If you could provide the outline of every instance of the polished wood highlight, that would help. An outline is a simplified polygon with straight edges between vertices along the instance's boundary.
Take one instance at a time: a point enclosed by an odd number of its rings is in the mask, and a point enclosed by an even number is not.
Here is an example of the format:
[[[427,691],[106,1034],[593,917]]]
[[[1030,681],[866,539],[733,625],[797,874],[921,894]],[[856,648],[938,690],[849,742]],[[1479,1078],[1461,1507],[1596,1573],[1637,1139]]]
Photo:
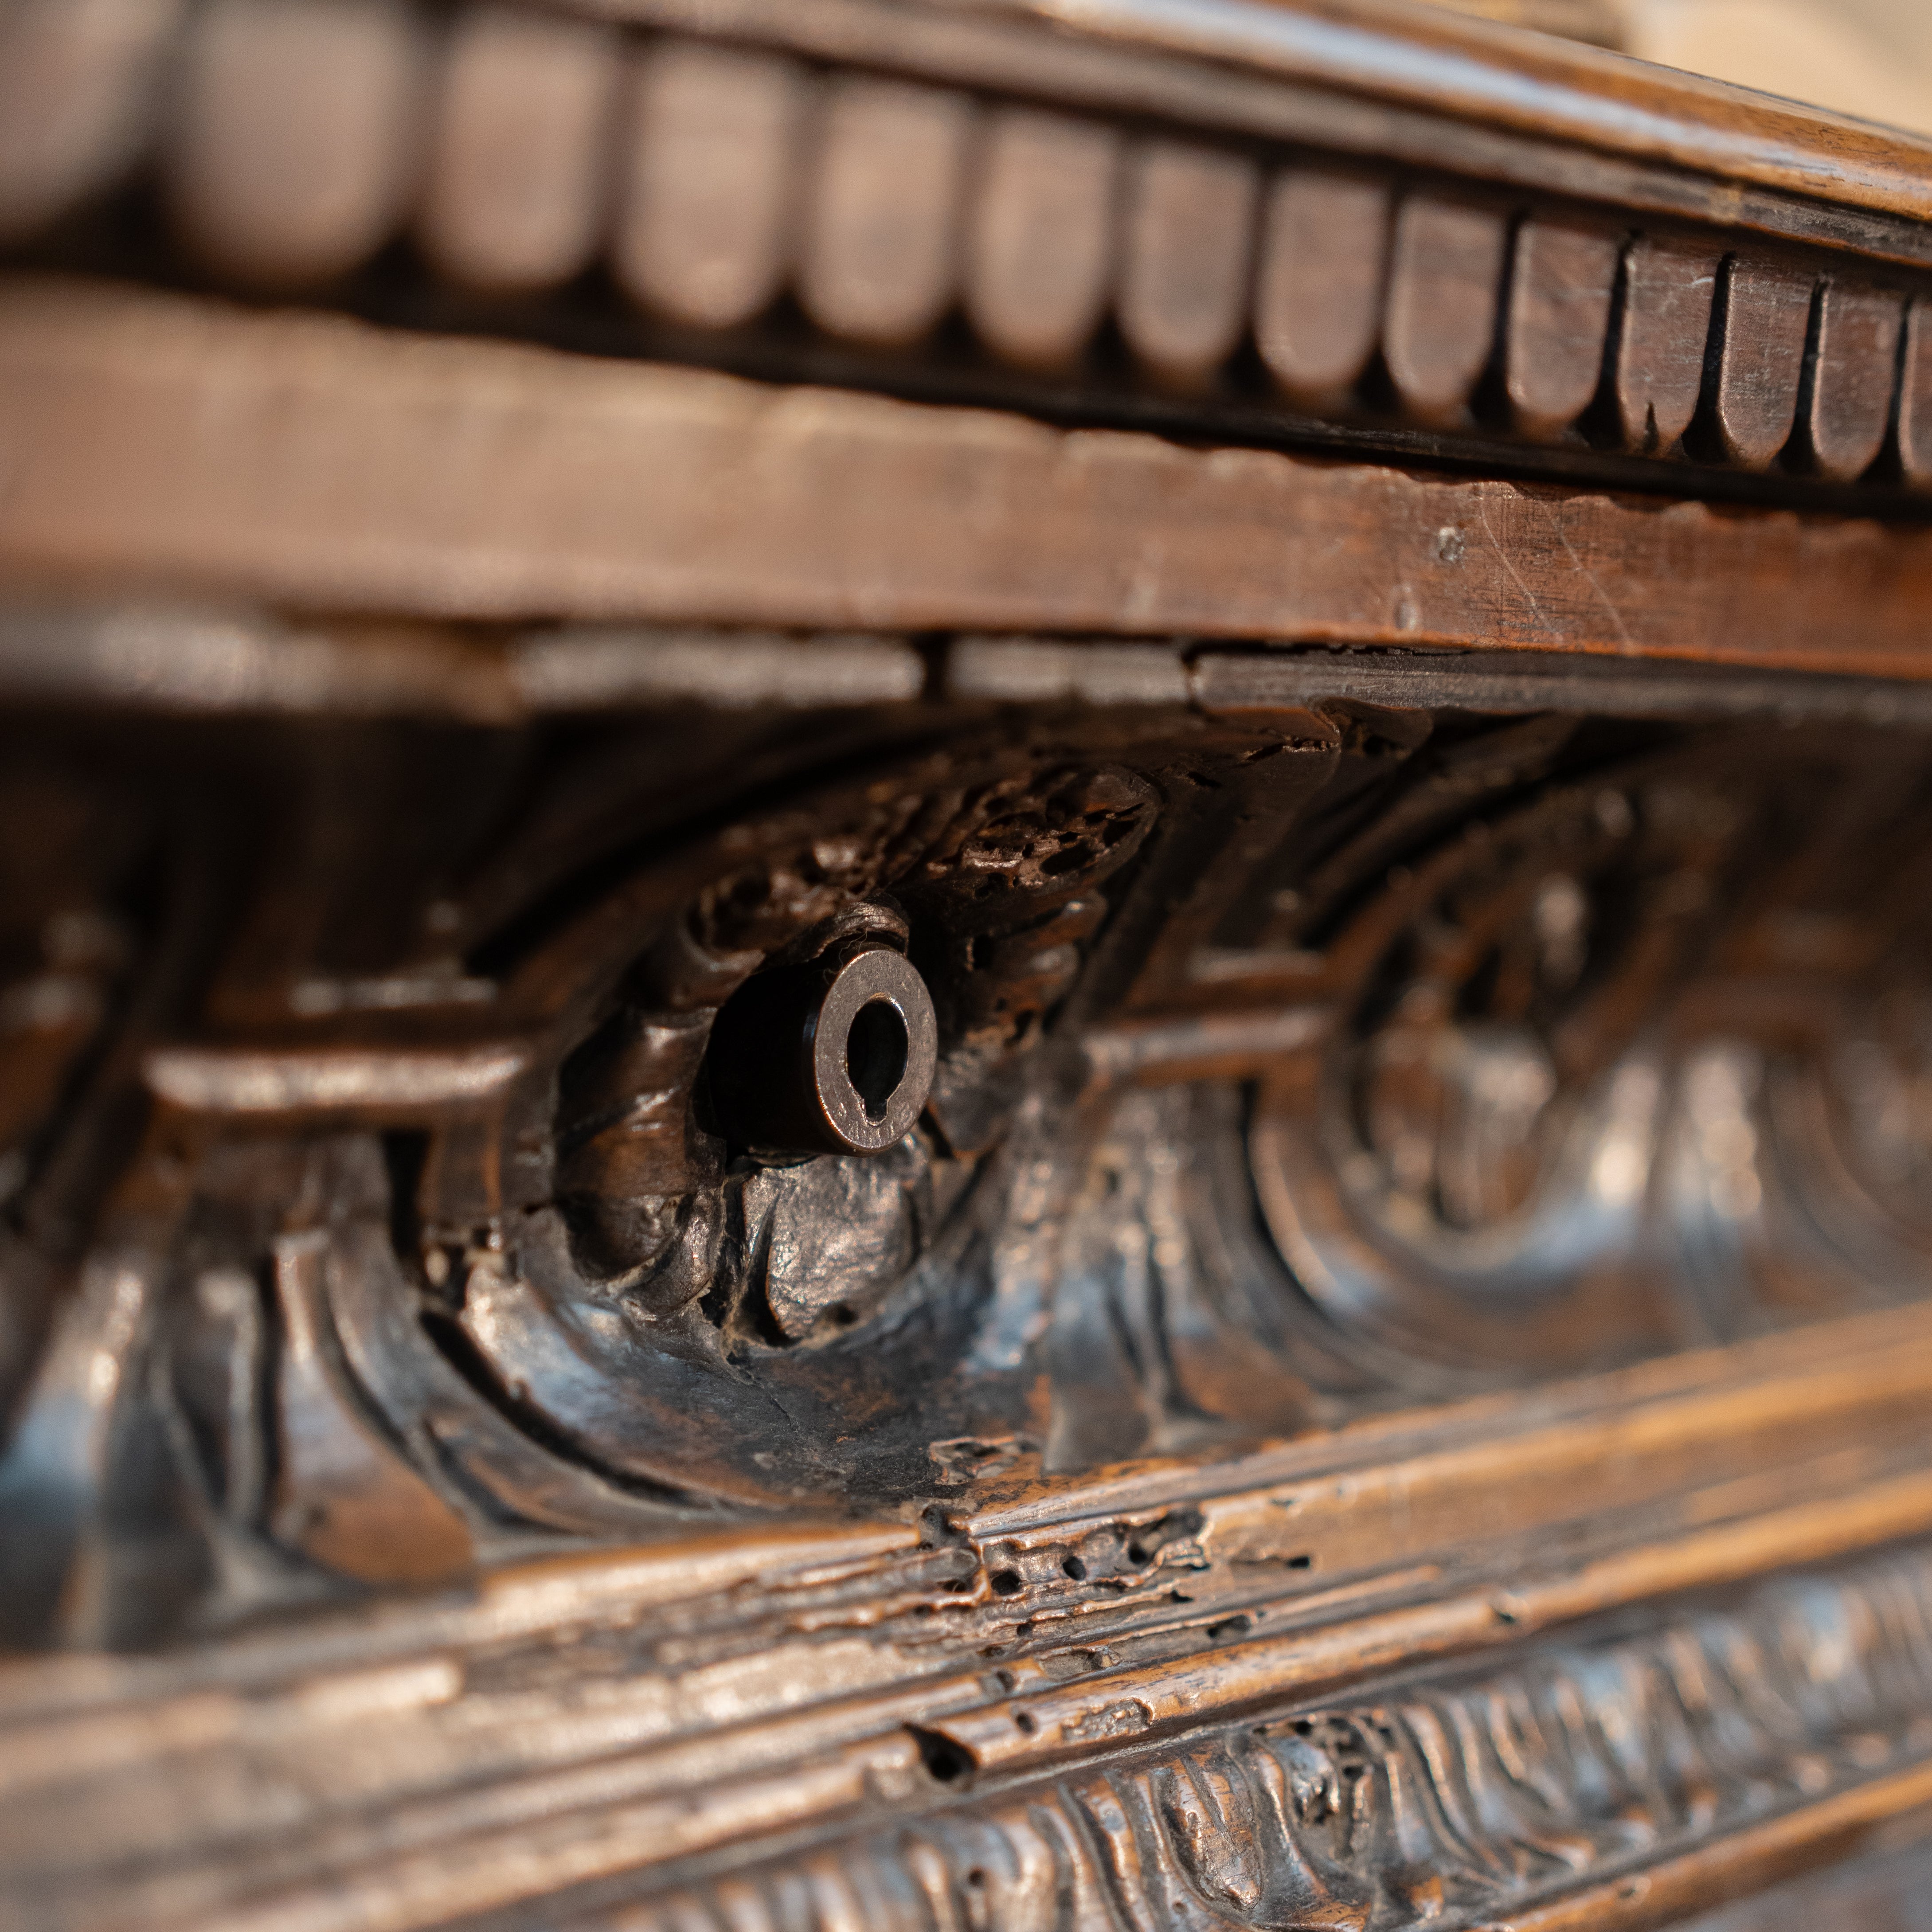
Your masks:
[[[1753,1932],[1902,1910],[1932,1825],[1932,144],[1400,0],[23,0],[0,10],[0,1919],[40,1932]],[[1516,10],[1596,32],[1594,4]]]
[[[74,1659],[0,1670],[0,1724],[9,1740],[8,1858],[38,1838],[38,1907],[80,1928],[138,1906],[154,1925],[264,1925],[295,1898],[314,1927],[412,1928],[542,1897],[560,1885],[619,1878],[697,1851],[856,1819],[885,1795],[944,1839],[963,1776],[978,1814],[1002,1820],[1087,1789],[992,1782],[993,1762],[1084,1753],[1118,1766],[1108,1727],[1054,1714],[1137,1708],[1202,1732],[1222,1711],[1284,1708],[1268,1670],[1289,1671],[1312,1752],[1344,1748],[1327,1714],[1389,1659],[1479,1647],[1508,1638],[1508,1617],[1568,1620],[1656,1585],[1749,1573],[1750,1543],[1774,1544],[1794,1525],[1723,1475],[1776,1431],[1795,1468],[1851,1419],[1861,1382],[1876,1370],[1902,1417],[1927,1395],[1926,1322],[1917,1314],[1575,1384],[1556,1393],[1540,1433],[1508,1428],[1480,1447],[1497,1405],[1387,1420],[1216,1467],[1122,1469],[1082,1486],[1014,1471],[938,1545],[908,1525],[749,1528],[661,1546],[506,1568],[476,1593],[402,1604],[375,1626],[335,1618],[186,1652],[173,1665]],[[1698,1846],[1694,1812],[1634,1862],[1574,1816],[1575,1878],[1546,1906],[1550,1924],[1597,1924],[1593,1868],[1616,1862],[1604,1890],[1693,1905],[1822,1860],[1860,1822],[1896,1815],[1918,1804],[1928,1772],[1910,1746],[1865,1748],[1865,1773],[1838,1789],[1796,1786],[1774,1821]],[[1562,1463],[1595,1468],[1610,1442],[1634,1446],[1627,1504],[1648,1486],[1688,1532],[1579,1564],[1550,1552],[1532,1561],[1545,1581],[1457,1595],[1456,1570],[1482,1560],[1468,1521],[1502,1521],[1489,1487],[1498,1471],[1542,1472],[1553,1526],[1592,1500]],[[1153,1606],[1184,1586],[1172,1662],[1096,1675],[1107,1598],[1071,1576],[1066,1558],[1112,1540],[1144,1544],[1126,1600]],[[1890,1670],[1906,1718],[1922,1708],[1904,1672],[1932,1669],[1908,1608],[1925,1558],[1898,1571],[1846,1570],[1844,1606],[1810,1597],[1827,1631],[1884,1608],[1898,1658],[1833,1654],[1852,1698],[1861,1668]],[[1847,1552],[1932,1522],[1924,1473],[1863,1504],[1820,1500],[1794,1550]],[[1380,1555],[1357,1549],[1340,1492],[1360,1484],[1437,1498],[1441,1535],[1404,1536],[1394,1513]],[[322,1753],[331,1766],[328,1833],[292,1846],[283,1840],[279,1782]],[[1043,1657],[1008,1666],[1023,1695],[1011,1700],[984,1654],[1057,1596],[1079,1606]],[[578,1683],[578,1712],[530,1720],[528,1680],[561,1671]],[[1760,1718],[1748,1663],[1715,1724],[1778,1725],[1774,1688]],[[1487,1778],[1480,1744],[1444,1738],[1430,1777]],[[656,1654],[642,1673],[610,1682],[596,1653],[620,1633]],[[702,1634],[730,1600],[764,1636],[758,1654]],[[847,1827],[824,1869],[862,1876],[876,1850]],[[1297,1856],[1262,1832],[1243,1855],[1291,1884]],[[134,1889],[92,1876],[104,1846],[151,1871]],[[1686,1624],[1667,1644],[1738,1644],[1751,1626],[1733,1634]],[[980,1768],[962,1774],[930,1740],[958,1736]],[[1479,1883],[1510,1898],[1523,1883],[1492,1863]],[[157,1757],[174,1770],[174,1797],[154,1809]],[[850,1607],[826,1614],[818,1592],[843,1578]],[[411,1846],[400,1864],[376,1856],[401,1822]],[[428,1798],[460,1760],[464,1795]],[[1190,1891],[1203,1882],[1185,1863],[1170,1882]],[[1568,1638],[1582,1667],[1598,1640]],[[1295,1842],[1321,1822],[1289,1816]],[[1169,1710],[1160,1682],[1189,1687]],[[1297,1520],[1303,1497],[1324,1520]]]
[[[212,305],[50,284],[17,286],[0,306],[0,404],[15,424],[14,490],[0,512],[0,563],[21,582],[176,580],[200,592],[456,616],[560,614],[894,628],[932,624],[1415,644],[1534,646],[1911,677],[1928,669],[1922,610],[1932,542],[1921,530],[1427,476],[1267,452],[1196,452],[1128,434],[1064,431],[984,413],[959,422],[942,411],[827,392],[782,392],[712,375],[545,358],[518,348],[394,338],[322,318],[254,318]],[[472,450],[502,452],[479,470]]]
[[[1884,320],[1922,293],[1910,223],[1880,232],[1820,230],[1822,178],[1774,211],[1682,191],[1647,193],[1599,146],[1552,138],[1504,168],[1454,114],[1404,133],[1390,110],[1259,61],[1243,72],[1113,42],[1125,16],[1100,38],[1050,32],[1012,14],[839,0],[686,16],[673,3],[538,20],[472,0],[443,35],[396,0],[314,0],[256,19],[262,0],[226,0],[179,28],[178,86],[116,62],[159,58],[148,43],[32,41],[22,56],[53,62],[50,86],[22,98],[26,143],[56,173],[99,100],[137,89],[77,208],[22,206],[21,240],[56,259],[110,207],[138,225],[145,179],[126,143],[143,140],[176,207],[181,272],[411,321],[634,356],[689,356],[878,388],[973,388],[986,399],[1211,435],[1510,464],[1517,472],[1832,506],[1843,495],[1894,514],[1918,481],[1908,418],[1888,434],[1900,374]],[[1226,17],[1298,35],[1292,13],[1259,8]],[[1820,360],[1803,423],[1797,397],[1810,333]],[[1376,47],[1372,16],[1324,33]],[[1702,424],[1693,429],[1708,350],[1713,373]],[[1502,86],[1514,42],[1489,48]],[[1806,290],[1829,295],[1814,332]],[[514,70],[516,104],[493,105]]]

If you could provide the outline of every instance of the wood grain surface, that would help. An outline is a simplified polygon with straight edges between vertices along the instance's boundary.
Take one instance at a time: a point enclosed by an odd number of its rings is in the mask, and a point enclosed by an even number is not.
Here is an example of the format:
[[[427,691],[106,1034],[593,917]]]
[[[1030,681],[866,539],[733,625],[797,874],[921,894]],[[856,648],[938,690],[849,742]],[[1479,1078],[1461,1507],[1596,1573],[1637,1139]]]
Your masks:
[[[50,1932],[418,1932],[534,1922],[570,1932],[1643,1931],[1873,1847],[1932,1840],[1932,1138],[1922,1117],[1932,843],[1932,142],[1398,0],[27,0],[0,27],[0,1918]]]
[[[1490,1400],[1398,1417],[1223,1462],[1120,1468],[1075,1484],[1024,1470],[946,1524],[806,1522],[719,1530],[644,1547],[530,1561],[371,1618],[342,1610],[152,1658],[73,1658],[0,1667],[1,1838],[21,1908],[70,1932],[118,1925],[403,1932],[495,1911],[600,1930],[658,1923],[648,1903],[579,1918],[572,1887],[706,1885],[724,1852],[747,1923],[762,1926],[764,1874],[807,1872],[798,1922],[830,1929],[841,1894],[953,1818],[995,1874],[1043,1808],[1094,1808],[1102,1858],[1142,1852],[1169,1898],[1214,1893],[1216,1844],[1287,1884],[1325,1844],[1318,1804],[1288,1807],[1285,1833],[1264,1829],[1244,1776],[1214,1759],[1236,1735],[1282,1730],[1376,1767],[1358,1838],[1316,1863],[1329,1886],[1461,1884],[1473,1923],[1631,1928],[1762,1886],[1847,1850],[1932,1791],[1920,1735],[1928,1700],[1923,1553],[1859,1555],[1932,1521],[1924,1472],[1855,1490],[1862,1466],[1820,1453],[1861,1438],[1861,1387],[1898,1425],[1928,1387],[1926,1318],[1913,1312],[1554,1388],[1532,1417]],[[1646,1592],[1711,1586],[1755,1570],[1764,1546],[1795,1530],[1792,1552],[1842,1566],[1750,1597],[1669,1606],[1659,1627],[1580,1622]],[[1153,1799],[1140,1828],[1108,1821],[1138,1786],[1205,1766],[1220,1801],[1204,1816]],[[1082,1584],[1081,1562],[1112,1540],[1130,1544],[1138,1568],[1118,1603]],[[1522,1802],[1566,1847],[1562,1860],[1510,1858]],[[1062,1885],[995,1924],[1084,1924]],[[1800,1510],[1766,1508],[1771,1488],[1736,1479],[1770,1451]],[[1580,1472],[1618,1471],[1620,1528],[1598,1519]],[[1562,1639],[1513,1671],[1504,1660],[1525,1632],[1546,1625]],[[1470,1816],[1484,1820],[1496,1848],[1466,1870]],[[1395,1660],[1409,1668],[1394,1692],[1357,1689]],[[1607,1751],[1586,1744],[1592,1725],[1622,1723]],[[950,1897],[973,1857],[927,1882]],[[1688,1790],[1656,1774],[1666,1743]],[[314,1828],[289,1830],[296,1792]],[[1358,1739],[1352,1713],[1386,1714]]]
[[[1054,19],[1098,38],[1162,47],[1345,87],[1370,98],[1421,104],[1486,126],[1566,136],[1607,153],[1668,161],[1711,175],[1923,219],[1932,213],[1932,140],[1592,47],[1401,0],[1324,0],[1318,5],[1230,0],[1209,8],[1165,0],[980,0],[980,10]],[[654,10],[652,0],[591,0],[598,10],[636,17]]]
[[[16,585],[91,583],[252,596],[311,607],[470,616],[597,616],[887,628],[945,626],[1415,645],[1534,646],[1908,677],[1932,669],[1922,612],[1932,590],[1932,533],[1911,526],[1442,476],[1258,451],[1198,452],[1131,433],[1064,431],[1022,420],[469,342],[397,338],[326,317],[251,315],[214,304],[47,281],[14,286],[0,302],[0,410],[10,486],[0,511],[0,561]]]
[[[1572,97],[1640,115],[1641,69],[1539,80],[1533,41],[1441,39],[1439,17],[1276,8],[1183,9],[1184,33],[1158,8],[1099,9],[1090,32],[1065,32],[1017,10],[837,0],[656,0],[560,14],[466,0],[442,31],[401,0],[224,0],[135,36],[51,27],[44,6],[1,28],[0,66],[28,76],[8,108],[19,129],[0,153],[0,227],[33,262],[187,280],[436,328],[1009,406],[1228,440],[1363,448],[1692,494],[1911,514],[1906,490],[1932,486],[1918,457],[1914,378],[1896,354],[1900,316],[1926,296],[1924,224],[1826,198],[1698,174],[1588,138],[1558,110]],[[1530,117],[1470,116],[1459,89],[1476,68]],[[1211,19],[1229,38],[1220,54],[1180,45]],[[1714,126],[1749,98],[1720,92]]]

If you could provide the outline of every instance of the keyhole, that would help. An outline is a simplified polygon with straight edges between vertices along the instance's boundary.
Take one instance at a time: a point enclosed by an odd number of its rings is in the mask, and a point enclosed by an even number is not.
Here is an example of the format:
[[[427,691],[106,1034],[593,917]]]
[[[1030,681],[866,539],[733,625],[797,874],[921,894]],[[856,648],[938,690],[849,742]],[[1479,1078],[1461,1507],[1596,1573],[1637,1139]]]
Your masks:
[[[848,1032],[846,1057],[847,1074],[870,1120],[882,1120],[890,1100],[903,1079],[908,1061],[909,1040],[905,1021],[896,1006],[887,999],[876,999],[862,1006],[853,1020]]]

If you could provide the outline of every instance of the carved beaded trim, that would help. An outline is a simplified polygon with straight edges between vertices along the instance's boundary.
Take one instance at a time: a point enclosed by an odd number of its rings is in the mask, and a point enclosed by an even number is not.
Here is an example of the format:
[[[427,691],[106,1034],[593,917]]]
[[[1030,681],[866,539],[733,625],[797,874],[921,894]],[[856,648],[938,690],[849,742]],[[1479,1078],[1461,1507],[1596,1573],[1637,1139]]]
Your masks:
[[[184,265],[247,290],[308,290],[392,320],[535,337],[602,352],[717,362],[748,372],[1018,404],[1058,414],[1621,479],[1691,494],[1745,489],[1883,505],[1932,482],[1932,326],[1920,276],[1878,256],[1792,246],[1649,206],[1605,164],[1593,199],[1587,156],[1556,198],[1430,165],[1352,154],[1305,86],[1244,75],[1268,110],[1240,131],[1203,119],[1180,57],[1138,52],[1158,112],[1126,114],[1060,69],[1090,50],[1017,21],[948,22],[941,10],[818,4],[784,24],[752,8],[732,16],[727,40],[700,40],[548,9],[466,7],[434,28],[400,4],[328,9],[226,0],[184,14],[178,28],[66,44],[59,9],[28,10],[1,69],[48,79],[9,105],[20,152],[0,190],[0,230],[31,259],[126,272],[114,244],[76,215],[131,173],[166,201]],[[1032,42],[1053,55],[1036,90],[1014,86]],[[974,34],[1003,50],[992,78]]]

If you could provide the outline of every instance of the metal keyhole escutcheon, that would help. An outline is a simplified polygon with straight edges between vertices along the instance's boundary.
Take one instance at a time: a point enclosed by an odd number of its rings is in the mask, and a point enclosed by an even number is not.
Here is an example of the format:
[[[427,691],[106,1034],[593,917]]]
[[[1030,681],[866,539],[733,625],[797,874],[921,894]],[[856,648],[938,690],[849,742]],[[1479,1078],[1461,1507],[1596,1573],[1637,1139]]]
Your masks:
[[[771,970],[748,981],[718,1013],[707,1055],[711,1101],[718,1127],[734,1144],[760,1151],[875,1155],[896,1144],[916,1125],[931,1087],[937,1058],[937,1025],[931,997],[917,970],[893,946],[875,942],[835,950],[806,964]]]

